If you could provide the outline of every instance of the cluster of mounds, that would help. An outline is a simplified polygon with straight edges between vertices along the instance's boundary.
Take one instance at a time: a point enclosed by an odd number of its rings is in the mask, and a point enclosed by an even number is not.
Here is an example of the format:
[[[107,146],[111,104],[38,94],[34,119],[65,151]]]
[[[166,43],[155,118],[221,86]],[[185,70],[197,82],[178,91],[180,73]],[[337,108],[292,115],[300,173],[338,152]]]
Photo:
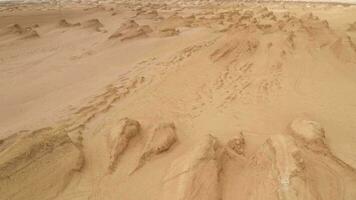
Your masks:
[[[18,37],[21,39],[27,39],[36,38],[40,37],[36,30],[34,28],[38,27],[38,25],[35,25],[31,27],[23,27],[18,24],[10,24],[1,30],[0,35],[0,36],[13,35]]]
[[[213,200],[224,199],[233,199],[237,196],[250,200],[270,199],[277,200],[282,199],[309,200],[320,199],[327,200],[344,198],[351,199],[354,195],[352,187],[356,187],[355,170],[334,156],[330,151],[325,141],[325,132],[319,123],[304,119],[296,119],[291,124],[288,133],[271,136],[252,156],[245,157],[244,153],[245,145],[245,140],[242,135],[229,141],[226,145],[222,145],[217,138],[210,135],[202,139],[200,143],[186,155],[174,161],[163,180],[162,199],[209,199]],[[228,163],[243,167],[233,174],[226,167]],[[229,190],[224,188],[224,181],[228,181]],[[348,186],[343,185],[346,180]]]
[[[61,19],[58,23],[58,27],[61,28],[81,27],[84,29],[89,30],[93,30],[99,32],[107,32],[103,29],[104,25],[97,19],[90,19],[85,21],[81,23],[71,23],[69,22],[65,19]]]
[[[26,27],[22,27],[21,25],[17,24],[11,24],[0,30],[0,36],[15,36],[19,38],[20,39],[24,39],[39,38],[40,36],[36,30],[34,30],[40,26],[36,24]],[[83,29],[92,30],[100,32],[105,32],[105,30],[103,30],[103,24],[97,19],[92,19],[85,21],[81,23],[71,23],[66,20],[67,19],[63,19],[58,22],[57,27],[61,28],[82,27]]]
[[[68,135],[64,131],[60,129],[45,128],[31,132],[24,131],[9,138],[1,140],[0,147],[0,191],[2,199],[26,199],[29,195],[35,199],[48,199],[53,198],[66,187],[75,173],[80,171],[84,164],[84,156],[81,150],[73,143]]]
[[[173,29],[181,27],[192,27],[195,20],[195,16],[193,15],[192,15],[185,17],[181,16],[176,13],[175,13],[160,21],[158,25],[160,28],[161,29]]]
[[[245,160],[245,140],[243,135],[241,132],[238,136],[230,140],[224,145],[219,142],[218,138],[211,135],[207,135],[202,138],[198,144],[185,155],[181,156],[171,163],[169,170],[163,179],[163,189],[161,193],[160,199],[185,199],[189,200],[198,199],[202,199],[217,200],[222,198],[223,186],[223,181],[222,177],[224,172],[224,166],[227,161],[231,159],[233,160],[241,158],[241,160]]]
[[[183,199],[187,200],[206,199],[210,200],[233,199],[237,196],[249,200],[260,200],[265,199],[278,200],[282,199],[309,200],[320,199],[324,200],[343,199],[351,200],[354,196],[353,189],[356,185],[355,170],[332,154],[326,142],[325,130],[319,123],[306,119],[300,118],[293,120],[285,133],[271,136],[252,154],[246,156],[246,146],[249,142],[241,132],[223,145],[216,136],[208,135],[202,137],[196,145],[185,154],[173,161],[162,179],[162,189],[159,193],[158,199]],[[27,195],[39,199],[49,199],[54,197],[66,187],[75,173],[80,173],[84,163],[84,156],[80,146],[74,144],[64,129],[45,128],[31,132],[25,131],[2,140],[0,144],[0,191],[3,198],[24,199]],[[115,173],[120,158],[127,150],[134,138],[141,137],[143,131],[140,123],[134,119],[124,118],[118,121],[117,127],[106,134],[106,142],[109,152],[108,175]],[[166,152],[170,152],[178,141],[175,124],[171,123],[160,123],[150,131],[141,154],[137,159],[137,164],[130,174],[140,169],[154,157]],[[44,192],[32,193],[40,190]],[[237,167],[237,171],[232,170]]]
[[[129,20],[125,22],[121,24],[121,25],[114,33],[109,36],[109,39],[119,39],[122,41],[124,41],[139,38],[143,38],[151,36],[167,37],[177,35],[179,34],[179,30],[175,28],[161,28],[163,29],[158,28],[157,30],[152,29],[149,25],[140,25],[133,20]]]
[[[234,21],[229,21],[230,25],[224,31],[228,33],[224,36],[228,42],[221,45],[221,48],[217,48],[211,55],[212,61],[217,61],[223,59],[232,59],[241,56],[251,56],[255,54],[257,50],[265,47],[260,46],[266,43],[268,49],[274,45],[280,47],[280,54],[284,55],[288,52],[290,53],[298,49],[313,47],[314,48],[322,48],[326,51],[330,51],[339,58],[346,57],[342,55],[347,55],[347,60],[351,60],[356,54],[353,43],[350,37],[346,36],[340,36],[333,31],[326,20],[322,20],[310,13],[304,15],[299,17],[287,12],[277,15],[265,8],[257,8],[259,9],[241,10],[233,13]],[[275,41],[267,41],[274,37],[281,38],[276,45]]]
[[[90,7],[82,9],[85,11],[90,12],[92,12],[105,11],[105,7],[102,5],[97,5]]]
[[[127,118],[122,118],[119,122],[117,131],[109,132],[107,136],[107,144],[110,154],[108,169],[110,173],[114,173],[120,158],[129,146],[130,141],[136,137],[139,137],[142,133],[141,126],[139,122],[135,120]],[[137,166],[131,171],[131,175],[133,173],[145,165],[151,158],[164,152],[169,150],[177,140],[176,129],[174,123],[161,123],[150,133],[149,138],[146,143],[141,155],[139,156]]]
[[[166,3],[146,3],[139,2],[132,4],[128,5],[128,7],[132,9],[132,10],[136,12],[136,16],[140,15],[138,14],[141,13],[148,13],[154,11],[152,12],[157,12],[157,10],[167,10],[168,6]],[[157,15],[155,14],[154,14],[155,16]]]
[[[138,19],[142,18],[147,19],[153,19],[158,20],[157,24],[153,27],[153,31],[150,31],[151,35],[161,37],[168,37],[178,35],[180,32],[180,28],[186,28],[193,27],[204,26],[210,22],[205,22],[201,20],[197,20],[195,16],[196,15],[182,16],[180,15],[176,12],[175,12],[167,17],[166,18],[159,16],[157,11],[153,9],[149,10],[144,10],[140,7],[139,10],[138,14],[133,18],[138,18]],[[145,14],[140,14],[143,13]]]

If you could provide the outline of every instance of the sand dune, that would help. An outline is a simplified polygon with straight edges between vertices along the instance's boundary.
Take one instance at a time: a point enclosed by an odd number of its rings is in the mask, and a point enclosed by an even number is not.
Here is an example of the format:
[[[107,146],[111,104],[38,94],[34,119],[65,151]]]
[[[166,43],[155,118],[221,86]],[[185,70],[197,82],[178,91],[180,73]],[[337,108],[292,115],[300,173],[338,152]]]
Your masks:
[[[151,2],[125,1],[78,1],[27,3],[22,2],[1,4],[0,15],[0,199],[81,199],[214,200],[352,200],[356,199],[356,155],[355,151],[356,109],[356,44],[355,19],[356,7],[348,4],[275,2],[188,1],[157,1]]]

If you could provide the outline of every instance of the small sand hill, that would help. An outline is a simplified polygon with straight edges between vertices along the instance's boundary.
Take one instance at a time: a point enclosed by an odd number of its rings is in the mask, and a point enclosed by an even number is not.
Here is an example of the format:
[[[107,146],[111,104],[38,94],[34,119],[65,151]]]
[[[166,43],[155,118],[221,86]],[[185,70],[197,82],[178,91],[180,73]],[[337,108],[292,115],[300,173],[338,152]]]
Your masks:
[[[300,28],[299,31],[305,33],[309,36],[309,38],[316,40],[315,42],[317,45],[324,46],[330,44],[331,40],[336,37],[335,36],[332,30],[330,29],[329,24],[326,20],[321,20],[317,17],[315,16],[311,13],[310,13],[301,17],[301,23],[302,23]]]
[[[6,32],[9,33],[17,34],[21,34],[25,31],[24,30],[19,24],[10,24],[12,25],[8,25],[6,28]]]
[[[9,35],[13,35],[17,36],[22,39],[26,39],[37,38],[39,37],[39,35],[36,30],[35,31],[33,27],[26,27],[24,28],[18,24],[13,24],[9,25],[3,29],[2,30],[0,33],[0,35],[4,35],[2,36]]]
[[[176,143],[177,139],[176,128],[174,124],[175,123],[162,123],[157,126],[153,131],[149,139],[145,145],[143,152],[140,157],[138,163],[136,167],[131,173],[132,174],[133,173],[142,167],[153,157],[167,151],[171,149],[172,146]]]
[[[153,31],[150,26],[146,25],[141,25],[137,24],[134,20],[128,20],[128,21],[123,23],[109,38],[109,39],[113,39],[118,38],[122,41],[131,40],[131,39],[148,37],[151,32],[153,32]]]
[[[268,19],[274,21],[278,20],[277,19],[277,18],[273,11],[270,11],[266,8],[264,7],[262,8],[256,12],[257,16],[258,14],[260,18],[264,19]]]
[[[146,10],[140,9],[142,10],[137,11],[135,18],[142,19],[147,19],[158,20],[163,18],[158,14],[157,10],[152,9]]]
[[[53,198],[67,186],[75,172],[80,171],[84,163],[84,158],[82,152],[72,142],[68,135],[59,130],[54,130],[50,128],[46,128],[27,133],[22,133],[14,138],[5,139],[2,143],[8,147],[0,150],[0,190],[2,198],[7,199],[25,199],[29,196],[35,199],[44,199]],[[41,192],[33,192],[35,191],[43,191]]]
[[[356,44],[352,41],[351,37],[347,36],[345,36],[338,38],[330,47],[330,49],[334,54],[337,58],[346,62],[351,62],[356,63]]]
[[[100,32],[104,31],[101,29],[105,26],[97,19],[91,19],[86,21],[85,20],[82,24],[82,27],[86,29],[89,29],[94,30]]]
[[[82,25],[79,23],[70,23],[66,20],[65,19],[61,19],[58,23],[58,26],[63,28],[74,27]]]
[[[232,10],[234,11],[229,11],[225,13],[226,18],[225,16],[227,22],[231,22],[236,21],[239,19],[240,15],[241,15],[239,10]]]
[[[190,27],[192,24],[194,19],[192,18],[185,18],[177,14],[174,14],[162,20],[158,25],[159,29],[180,28],[178,27]]]
[[[128,146],[131,139],[136,136],[140,133],[140,126],[139,122],[136,121],[128,118],[125,118],[120,120],[119,125],[119,131],[117,132],[110,132],[108,136],[107,143],[110,150],[110,163],[108,168],[110,173],[114,171],[115,170],[118,163],[120,157],[124,152]]]
[[[350,24],[348,29],[346,30],[352,32],[356,31],[356,22],[355,22],[351,24]]]
[[[101,5],[95,5],[97,6],[92,6],[88,8],[84,8],[83,10],[89,12],[98,12],[105,11],[105,7]],[[98,2],[95,3],[98,4]]]
[[[138,28],[139,26],[138,22],[137,24],[136,21],[132,20],[129,20],[125,22],[121,24],[121,25],[118,29],[117,31],[121,32],[126,30],[131,29]]]
[[[132,40],[130,39],[141,38],[148,37],[148,32],[149,34],[151,32],[151,28],[147,26],[143,27],[139,27],[138,29],[133,29],[129,30],[126,32],[125,33],[121,39],[121,41]]]
[[[178,35],[180,31],[178,29],[172,28],[165,28],[167,29],[162,29],[158,31],[158,35],[161,37],[168,37]]]

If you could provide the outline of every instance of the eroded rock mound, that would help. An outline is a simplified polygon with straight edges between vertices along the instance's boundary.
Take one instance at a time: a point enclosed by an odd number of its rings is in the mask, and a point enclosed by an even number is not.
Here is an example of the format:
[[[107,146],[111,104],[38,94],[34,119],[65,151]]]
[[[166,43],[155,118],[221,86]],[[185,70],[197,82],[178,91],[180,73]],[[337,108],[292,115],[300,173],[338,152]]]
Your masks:
[[[121,24],[121,25],[117,30],[118,32],[122,32],[126,30],[131,29],[138,28],[139,26],[139,24],[135,23],[137,22],[133,20],[129,20],[125,22]]]
[[[120,38],[121,41],[129,40],[131,39],[143,37],[147,37],[153,31],[150,26],[146,25],[142,25],[142,26],[138,24],[133,20],[128,20],[128,21],[123,23],[109,38],[110,39]]]
[[[24,31],[23,27],[22,27],[18,24],[12,24],[8,25],[5,29],[7,30],[4,30],[8,33],[11,33],[22,34]]]
[[[241,133],[237,136],[228,141],[226,145],[228,153],[233,152],[236,154],[241,155],[245,155],[245,140],[242,132],[239,132]]]
[[[162,19],[162,17],[158,14],[157,10],[144,10],[140,9],[142,10],[138,10],[135,17],[137,18],[148,19],[154,19],[152,20]]]
[[[165,28],[167,29],[163,29],[159,30],[159,36],[162,37],[168,37],[178,35],[180,31],[178,29],[172,28]]]
[[[107,137],[107,141],[110,153],[110,161],[108,169],[109,169],[109,173],[115,171],[118,161],[120,157],[124,152],[128,146],[130,142],[130,140],[136,136],[140,133],[140,125],[138,121],[127,118],[122,118],[119,122],[118,128],[110,132]]]
[[[313,143],[317,145],[324,145],[325,133],[325,132],[322,126],[317,122],[309,120],[303,119],[296,119],[291,123],[290,127],[292,131],[293,136],[303,140],[308,144]]]
[[[67,20],[63,19],[58,22],[58,26],[61,27],[65,28],[72,27],[80,26],[82,24],[78,23],[69,23]]]
[[[155,128],[150,138],[147,142],[146,144],[143,152],[139,159],[139,161],[137,167],[131,172],[133,173],[134,172],[140,168],[154,156],[162,153],[169,150],[174,144],[177,140],[176,129],[174,123],[162,123]]]
[[[99,32],[102,32],[102,28],[105,26],[97,19],[91,19],[89,20],[88,20],[84,22],[83,23],[83,28],[92,29]]]
[[[0,188],[1,198],[6,199],[49,199],[53,198],[67,186],[76,171],[80,171],[84,163],[84,157],[82,152],[72,142],[69,136],[61,130],[57,130],[50,128],[46,128],[28,133],[22,133],[8,139],[11,140],[5,149],[0,152]]]
[[[138,28],[138,29],[131,30],[127,32],[122,36],[121,41],[125,41],[137,38],[147,37],[148,36],[146,30],[142,28]]]
[[[174,14],[161,21],[158,25],[160,29],[175,29],[181,27],[191,27],[193,22],[195,18],[189,17],[191,18],[185,18],[177,14]]]

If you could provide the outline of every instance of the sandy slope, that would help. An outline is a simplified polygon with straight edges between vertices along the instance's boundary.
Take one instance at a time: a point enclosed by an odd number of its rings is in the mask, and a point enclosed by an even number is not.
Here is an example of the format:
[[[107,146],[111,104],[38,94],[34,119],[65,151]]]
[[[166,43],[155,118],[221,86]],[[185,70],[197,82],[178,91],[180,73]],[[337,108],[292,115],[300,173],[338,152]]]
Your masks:
[[[343,5],[287,3],[242,4],[230,2],[218,3],[179,1],[153,4],[134,2],[79,3],[65,2],[59,12],[58,6],[47,4],[2,6],[0,17],[0,199],[140,199],[219,200],[241,199],[315,200],[356,199],[356,94],[356,7]]]

